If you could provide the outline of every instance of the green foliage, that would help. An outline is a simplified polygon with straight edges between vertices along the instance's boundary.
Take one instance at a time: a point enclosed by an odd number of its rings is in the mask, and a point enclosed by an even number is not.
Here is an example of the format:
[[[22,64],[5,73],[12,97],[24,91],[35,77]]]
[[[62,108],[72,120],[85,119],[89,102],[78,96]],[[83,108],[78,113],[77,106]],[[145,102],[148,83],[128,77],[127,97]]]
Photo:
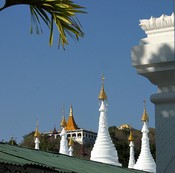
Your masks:
[[[77,18],[76,19],[76,14],[80,13],[84,13],[86,12],[82,10],[84,7],[78,5],[73,2],[74,1],[68,0],[6,0],[5,3],[4,7],[0,8],[0,12],[1,11],[9,7],[16,5],[20,5],[22,4],[29,5],[31,14],[31,22],[32,20],[31,27],[31,34],[33,31],[33,27],[35,27],[36,32],[38,35],[41,31],[42,33],[41,21],[43,21],[49,29],[50,31],[50,36],[49,40],[50,46],[51,46],[53,42],[53,39],[54,23],[57,28],[59,33],[58,46],[62,45],[63,49],[65,46],[65,44],[68,44],[67,36],[69,35],[72,39],[79,40],[79,37],[83,37],[84,35],[83,30],[82,32],[81,26]]]

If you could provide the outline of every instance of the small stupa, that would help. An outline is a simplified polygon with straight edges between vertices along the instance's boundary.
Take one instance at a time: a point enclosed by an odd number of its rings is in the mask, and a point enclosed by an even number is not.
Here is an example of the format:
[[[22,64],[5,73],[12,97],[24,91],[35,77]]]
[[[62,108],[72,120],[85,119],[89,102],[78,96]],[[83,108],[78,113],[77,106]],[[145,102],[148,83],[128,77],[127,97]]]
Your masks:
[[[133,168],[135,164],[134,148],[134,142],[133,131],[131,127],[130,132],[130,134],[128,138],[129,143],[130,151],[129,159],[128,168]]]
[[[102,87],[99,96],[99,100],[101,101],[101,105],[99,109],[100,115],[99,120],[99,124],[97,137],[93,148],[91,152],[91,155],[90,160],[105,163],[119,166],[123,166],[122,165],[118,160],[118,154],[110,137],[108,129],[107,116],[106,114],[107,110],[106,105],[107,107],[106,99],[107,101],[107,96],[104,89],[104,76],[102,76]]]
[[[74,142],[72,138],[70,138],[69,143],[69,156],[73,156],[73,148]]]
[[[63,116],[62,120],[60,126],[61,124],[62,130],[60,134],[61,138],[60,143],[60,148],[59,153],[67,155],[69,155],[68,147],[67,134],[65,129],[66,125],[67,124],[64,116]]]
[[[40,139],[39,141],[40,134],[38,128],[38,120],[36,124],[36,129],[34,135],[35,149],[38,150],[39,150]]]
[[[154,160],[150,151],[150,147],[148,134],[149,132],[148,125],[149,117],[146,110],[146,105],[144,100],[144,109],[143,114],[141,119],[143,122],[142,132],[142,136],[141,151],[136,163],[134,166],[134,170],[135,169],[151,172],[155,173],[156,171],[156,164]]]

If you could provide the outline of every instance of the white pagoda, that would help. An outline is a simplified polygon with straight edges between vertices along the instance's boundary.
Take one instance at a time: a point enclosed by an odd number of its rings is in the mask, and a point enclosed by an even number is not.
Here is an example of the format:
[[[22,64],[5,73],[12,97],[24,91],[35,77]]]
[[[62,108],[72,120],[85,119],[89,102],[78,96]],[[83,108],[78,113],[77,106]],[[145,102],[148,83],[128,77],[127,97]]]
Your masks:
[[[101,105],[99,109],[100,113],[99,122],[98,132],[96,140],[93,148],[91,152],[91,155],[90,160],[105,163],[119,166],[123,166],[122,165],[118,160],[118,154],[110,137],[108,129],[107,118],[106,111],[107,113],[106,102],[107,96],[104,90],[104,76],[102,76],[102,87],[99,96],[99,100],[101,100]]]
[[[148,133],[149,133],[148,124],[149,118],[147,113],[145,103],[144,105],[144,110],[141,120],[143,121],[142,134],[142,138],[141,151],[136,163],[134,166],[134,170],[135,169],[151,172],[155,173],[156,171],[156,164],[154,160],[150,151],[150,147]]]
[[[35,149],[38,150],[39,150],[39,146],[40,142],[39,138],[40,134],[38,128],[38,121],[36,124],[36,129],[34,135]]]
[[[131,169],[134,167],[135,163],[134,148],[134,142],[133,131],[134,130],[130,129],[130,134],[128,138],[129,143],[130,151],[129,159],[128,168],[132,168]]]
[[[61,138],[60,143],[60,148],[59,153],[67,155],[69,155],[68,147],[67,134],[65,129],[66,125],[65,117],[63,116],[61,124],[62,128],[62,130],[60,134]]]

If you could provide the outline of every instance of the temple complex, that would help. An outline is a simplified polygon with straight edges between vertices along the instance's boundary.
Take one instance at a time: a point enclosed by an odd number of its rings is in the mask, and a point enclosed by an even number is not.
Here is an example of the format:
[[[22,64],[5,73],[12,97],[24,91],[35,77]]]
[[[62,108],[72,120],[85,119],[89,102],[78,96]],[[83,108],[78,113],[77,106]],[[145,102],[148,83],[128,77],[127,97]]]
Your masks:
[[[119,166],[123,166],[122,165],[118,160],[118,154],[116,148],[115,148],[113,143],[109,134],[108,127],[106,111],[107,112],[106,104],[107,96],[104,89],[104,77],[102,77],[102,87],[99,96],[99,100],[101,101],[101,105],[99,109],[100,112],[99,123],[97,138],[95,142],[94,146],[91,152],[91,155],[90,160],[105,163]]]

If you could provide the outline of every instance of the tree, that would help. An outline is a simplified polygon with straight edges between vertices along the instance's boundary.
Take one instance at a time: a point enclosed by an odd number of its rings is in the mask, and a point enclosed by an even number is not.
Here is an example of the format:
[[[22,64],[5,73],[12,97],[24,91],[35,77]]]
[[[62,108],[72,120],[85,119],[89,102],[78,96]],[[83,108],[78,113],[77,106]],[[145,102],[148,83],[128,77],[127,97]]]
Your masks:
[[[58,42],[58,46],[62,45],[63,49],[68,43],[67,37],[68,35],[73,39],[78,41],[79,37],[83,37],[84,35],[81,25],[76,17],[77,12],[78,13],[84,13],[86,12],[81,9],[85,8],[81,6],[74,3],[73,1],[69,0],[3,0],[5,1],[4,6],[0,8],[0,12],[1,11],[9,7],[11,7],[17,5],[29,5],[31,14],[31,33],[33,33],[33,28],[34,26],[37,34],[42,33],[41,21],[43,21],[46,25],[50,31],[50,36],[49,40],[50,46],[52,45],[53,41],[53,36],[54,24],[55,24],[58,30],[59,36]]]

